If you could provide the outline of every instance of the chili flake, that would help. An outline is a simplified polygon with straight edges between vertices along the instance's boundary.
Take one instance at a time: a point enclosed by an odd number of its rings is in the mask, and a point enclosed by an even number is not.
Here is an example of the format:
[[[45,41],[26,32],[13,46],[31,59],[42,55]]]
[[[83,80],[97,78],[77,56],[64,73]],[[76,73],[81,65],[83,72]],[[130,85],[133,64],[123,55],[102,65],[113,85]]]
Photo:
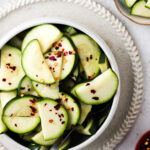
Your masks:
[[[50,121],[49,119],[49,123],[53,123],[54,122],[52,118]]]

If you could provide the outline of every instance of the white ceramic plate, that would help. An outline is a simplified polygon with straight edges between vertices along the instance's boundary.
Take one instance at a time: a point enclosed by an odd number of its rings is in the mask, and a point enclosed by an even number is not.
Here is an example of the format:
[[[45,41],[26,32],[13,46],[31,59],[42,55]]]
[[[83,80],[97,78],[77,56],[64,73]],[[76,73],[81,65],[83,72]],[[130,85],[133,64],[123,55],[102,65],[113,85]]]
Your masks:
[[[150,18],[146,18],[132,15],[130,15],[130,11],[131,9],[126,6],[124,0],[114,0],[114,2],[116,6],[117,10],[118,9],[120,13],[132,21],[138,24],[145,25],[150,25]]]

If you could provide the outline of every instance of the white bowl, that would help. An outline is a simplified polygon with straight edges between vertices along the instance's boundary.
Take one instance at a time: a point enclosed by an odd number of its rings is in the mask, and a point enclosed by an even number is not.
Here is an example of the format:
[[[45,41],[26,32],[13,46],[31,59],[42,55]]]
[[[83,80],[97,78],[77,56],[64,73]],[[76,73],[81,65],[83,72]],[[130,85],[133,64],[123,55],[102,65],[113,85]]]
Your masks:
[[[116,6],[116,7],[122,15],[123,15],[130,20],[138,24],[145,25],[150,25],[150,18],[146,18],[132,15],[131,16],[130,11],[131,9],[127,7],[124,1],[125,0],[114,0],[114,2]]]
[[[115,114],[119,100],[120,94],[120,89],[121,85],[120,81],[120,77],[119,73],[118,66],[114,57],[110,49],[101,37],[95,33],[94,33],[87,28],[86,28],[82,25],[80,25],[74,22],[66,21],[68,20],[63,20],[59,18],[41,18],[39,19],[33,20],[29,22],[25,22],[19,25],[13,29],[9,31],[9,34],[6,34],[0,41],[0,49],[6,43],[13,37],[19,33],[29,28],[40,24],[49,23],[59,24],[68,25],[76,28],[82,31],[88,35],[96,41],[102,49],[107,56],[109,60],[111,66],[113,70],[117,75],[119,79],[119,84],[118,89],[114,97],[113,101],[109,114],[107,118],[103,124],[94,135],[93,135],[85,141],[82,143],[74,147],[70,148],[70,150],[77,150],[81,149],[85,147],[91,143],[99,137],[105,131],[109,124],[112,120]],[[27,149],[29,149],[24,146],[18,143],[11,138],[5,134],[4,133],[4,138],[15,146],[23,150]]]

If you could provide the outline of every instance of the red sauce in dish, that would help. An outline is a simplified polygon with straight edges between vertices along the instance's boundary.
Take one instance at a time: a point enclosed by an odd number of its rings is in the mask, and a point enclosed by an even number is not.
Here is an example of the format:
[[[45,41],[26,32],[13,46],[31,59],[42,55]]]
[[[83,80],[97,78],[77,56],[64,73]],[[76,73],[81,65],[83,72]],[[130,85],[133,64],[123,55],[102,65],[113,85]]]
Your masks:
[[[136,145],[135,150],[150,150],[150,130],[146,132],[141,136]]]

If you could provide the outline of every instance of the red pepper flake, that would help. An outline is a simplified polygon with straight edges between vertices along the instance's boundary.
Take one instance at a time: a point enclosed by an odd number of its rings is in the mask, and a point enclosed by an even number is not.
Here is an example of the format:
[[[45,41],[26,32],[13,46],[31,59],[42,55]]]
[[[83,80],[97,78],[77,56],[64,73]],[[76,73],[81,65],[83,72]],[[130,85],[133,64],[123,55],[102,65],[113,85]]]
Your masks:
[[[42,64],[44,64],[44,61],[42,61]]]
[[[53,123],[54,122],[52,118],[51,120],[50,118],[49,123]]]
[[[25,90],[25,87],[21,87],[20,90]]]
[[[13,112],[10,116],[11,118],[13,116]]]
[[[57,45],[60,47],[62,47],[62,44],[60,43]]]
[[[34,85],[37,87],[38,87],[38,84]]]
[[[68,52],[66,52],[65,51],[64,56],[67,56],[68,54]]]
[[[61,57],[61,53],[58,53],[57,58]]]
[[[45,103],[44,106],[47,106],[47,103]]]
[[[58,114],[56,113],[55,113],[56,115]]]
[[[50,55],[51,55],[51,53],[47,54]]]
[[[13,84],[9,82],[8,85],[12,85]]]
[[[49,59],[49,56],[45,56],[45,59]]]
[[[91,83],[86,83],[85,87],[86,86],[89,86],[90,84]]]
[[[72,106],[71,110],[74,111],[74,108]]]
[[[91,92],[93,94],[97,93],[96,92],[96,90],[92,89]]]
[[[99,97],[92,97],[92,99],[97,100],[99,100]]]
[[[8,56],[11,56],[11,54],[8,54]]]
[[[64,121],[61,123],[64,124],[66,122]]]
[[[61,69],[64,70],[64,68]]]
[[[74,127],[74,125],[71,125],[72,130]]]
[[[94,56],[90,55],[90,59],[93,59],[93,57]]]
[[[57,102],[60,103],[62,99],[60,98],[56,99]]]
[[[33,113],[31,113],[30,116],[35,116],[35,114]]]
[[[62,119],[59,120],[62,121]]]
[[[5,64],[8,66],[10,66],[10,63]]]
[[[35,107],[31,106],[30,107],[33,113],[37,113],[37,109]]]
[[[76,51],[78,51],[78,48],[76,48]]]
[[[61,51],[64,52],[65,50],[63,47]]]
[[[60,104],[56,104],[58,105],[54,106],[55,110],[59,110],[60,108]]]
[[[53,110],[50,109],[49,111],[51,112]]]
[[[61,117],[64,117],[64,114],[61,114]]]
[[[49,57],[50,60],[54,61],[58,60],[53,56]]]
[[[15,127],[17,127],[17,124],[14,124]]]
[[[38,77],[38,75],[35,76]]]
[[[32,89],[28,88],[28,92],[29,91]]]
[[[36,102],[36,100],[34,99],[29,99],[29,101],[33,104],[37,103]]]
[[[66,98],[65,97],[64,102],[67,102],[68,100],[68,98]]]
[[[16,66],[10,66],[10,70],[11,68],[14,72],[16,70]]]
[[[69,55],[73,54],[72,53],[72,51],[69,51]]]
[[[5,82],[6,82],[6,78],[3,78],[2,81]]]
[[[56,46],[55,49],[58,50],[60,48]]]
[[[86,61],[89,61],[89,59],[90,58],[86,57]]]
[[[46,87],[50,87],[52,85],[50,84],[46,84]]]
[[[97,58],[94,60],[99,60]]]

